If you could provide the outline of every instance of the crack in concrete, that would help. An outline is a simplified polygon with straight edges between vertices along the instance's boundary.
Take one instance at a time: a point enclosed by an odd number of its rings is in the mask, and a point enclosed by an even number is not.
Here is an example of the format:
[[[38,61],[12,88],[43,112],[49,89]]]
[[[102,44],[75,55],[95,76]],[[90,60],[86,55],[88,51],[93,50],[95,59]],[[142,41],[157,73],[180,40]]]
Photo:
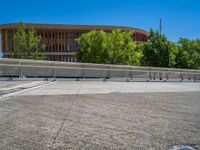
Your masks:
[[[53,148],[60,133],[63,128],[63,127],[65,123],[66,120],[67,122],[69,115],[70,111],[71,111],[74,104],[76,100],[78,100],[80,90],[81,90],[83,84],[81,84],[78,90],[77,91],[77,92],[72,99],[72,102],[68,110],[67,111],[67,112],[62,122],[60,127],[56,133],[56,135],[57,136],[53,137],[53,141],[51,145],[50,150],[53,150]]]

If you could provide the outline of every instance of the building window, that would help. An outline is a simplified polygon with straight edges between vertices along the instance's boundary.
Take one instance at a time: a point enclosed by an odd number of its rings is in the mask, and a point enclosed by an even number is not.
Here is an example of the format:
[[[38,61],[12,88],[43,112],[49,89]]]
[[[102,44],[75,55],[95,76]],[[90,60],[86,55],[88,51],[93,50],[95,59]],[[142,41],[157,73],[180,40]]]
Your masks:
[[[78,50],[77,49],[77,48],[76,45],[77,47],[75,40],[74,42],[74,51]]]
[[[70,43],[70,52],[74,51],[72,49],[72,43]]]
[[[8,44],[7,47],[8,53],[10,50],[10,44]]]
[[[77,44],[77,50],[80,50],[80,44]]]
[[[62,47],[61,43],[60,45],[59,43],[59,51],[61,51]]]
[[[55,38],[54,32],[52,32],[52,38]]]
[[[62,33],[60,31],[59,35],[59,38],[62,39]]]
[[[72,62],[72,56],[70,56],[70,62]]]
[[[76,44],[77,46],[76,39],[77,35],[78,34],[74,33],[74,51],[78,50],[77,49]]]
[[[62,51],[66,50],[65,49],[65,47],[63,43],[62,45]]]
[[[70,56],[67,56],[67,62],[70,62]]]
[[[70,32],[70,39],[72,39],[72,32]]]
[[[68,43],[66,41],[65,45],[65,49],[67,52],[68,48]]]
[[[11,35],[9,31],[7,33],[9,39],[11,36]]]

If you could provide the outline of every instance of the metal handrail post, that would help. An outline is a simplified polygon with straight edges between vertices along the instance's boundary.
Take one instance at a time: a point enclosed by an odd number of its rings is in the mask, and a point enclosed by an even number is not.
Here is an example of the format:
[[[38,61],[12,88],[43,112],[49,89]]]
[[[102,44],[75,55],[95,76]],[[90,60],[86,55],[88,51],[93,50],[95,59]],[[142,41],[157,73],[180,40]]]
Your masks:
[[[162,76],[163,76],[161,72],[159,74],[159,79],[162,80]]]
[[[53,62],[54,74],[54,79],[53,79],[55,82],[56,78],[56,67],[54,62]]]
[[[19,77],[19,78],[23,78],[23,65],[21,61],[19,61],[20,72]]]
[[[133,77],[133,74],[132,67],[129,71],[130,78],[132,81]]]
[[[82,70],[81,68],[82,73],[81,74],[82,78],[85,78],[85,67],[86,66],[82,65]]]
[[[156,72],[154,72],[153,75],[153,80],[156,80]]]
[[[167,71],[166,74],[166,80],[169,80],[169,76]]]
[[[110,67],[107,67],[107,79],[111,78],[110,77]]]
[[[193,76],[194,82],[196,82],[196,77],[194,73]]]

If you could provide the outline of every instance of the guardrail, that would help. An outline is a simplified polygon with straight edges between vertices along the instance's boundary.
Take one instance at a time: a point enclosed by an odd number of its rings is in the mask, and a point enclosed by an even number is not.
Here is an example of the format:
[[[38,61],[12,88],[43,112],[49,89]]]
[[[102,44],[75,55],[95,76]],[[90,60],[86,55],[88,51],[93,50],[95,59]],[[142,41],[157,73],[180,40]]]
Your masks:
[[[0,77],[33,77],[56,78],[107,78],[120,77],[133,79],[136,78],[143,78],[147,80],[166,80],[175,79],[186,80],[184,79],[191,80],[200,80],[200,70],[182,69],[169,68],[151,67],[132,66],[120,65],[107,65],[101,64],[79,63],[60,62],[46,61],[34,60],[12,59],[2,58],[0,61]]]

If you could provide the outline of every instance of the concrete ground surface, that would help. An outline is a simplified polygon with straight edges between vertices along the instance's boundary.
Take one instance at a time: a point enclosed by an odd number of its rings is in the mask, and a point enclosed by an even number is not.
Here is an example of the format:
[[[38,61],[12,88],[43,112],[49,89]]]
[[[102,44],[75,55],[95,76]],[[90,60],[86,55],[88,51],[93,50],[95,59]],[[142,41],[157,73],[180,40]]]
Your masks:
[[[200,148],[200,83],[156,82],[77,82],[59,81],[53,82],[44,86],[32,89],[30,85],[39,84],[34,82],[29,83],[23,82],[16,85],[23,90],[29,88],[30,90],[15,94],[8,99],[0,101],[0,149],[11,150],[16,149],[20,150],[51,149],[85,149],[92,150],[115,149],[162,150],[169,149],[175,146],[187,145],[199,150]],[[2,88],[7,93],[15,91],[16,87],[11,81],[2,84],[0,83],[0,92]],[[5,88],[9,89],[7,92]]]
[[[142,92],[140,93],[149,92],[181,92],[196,91],[200,91],[200,83],[188,82],[107,82],[97,81],[99,82],[91,81],[80,81],[82,82],[76,81],[57,81],[49,85],[44,88],[40,88],[32,90],[31,91],[22,93],[22,95],[50,95],[71,94],[88,94],[109,93],[135,93]]]

